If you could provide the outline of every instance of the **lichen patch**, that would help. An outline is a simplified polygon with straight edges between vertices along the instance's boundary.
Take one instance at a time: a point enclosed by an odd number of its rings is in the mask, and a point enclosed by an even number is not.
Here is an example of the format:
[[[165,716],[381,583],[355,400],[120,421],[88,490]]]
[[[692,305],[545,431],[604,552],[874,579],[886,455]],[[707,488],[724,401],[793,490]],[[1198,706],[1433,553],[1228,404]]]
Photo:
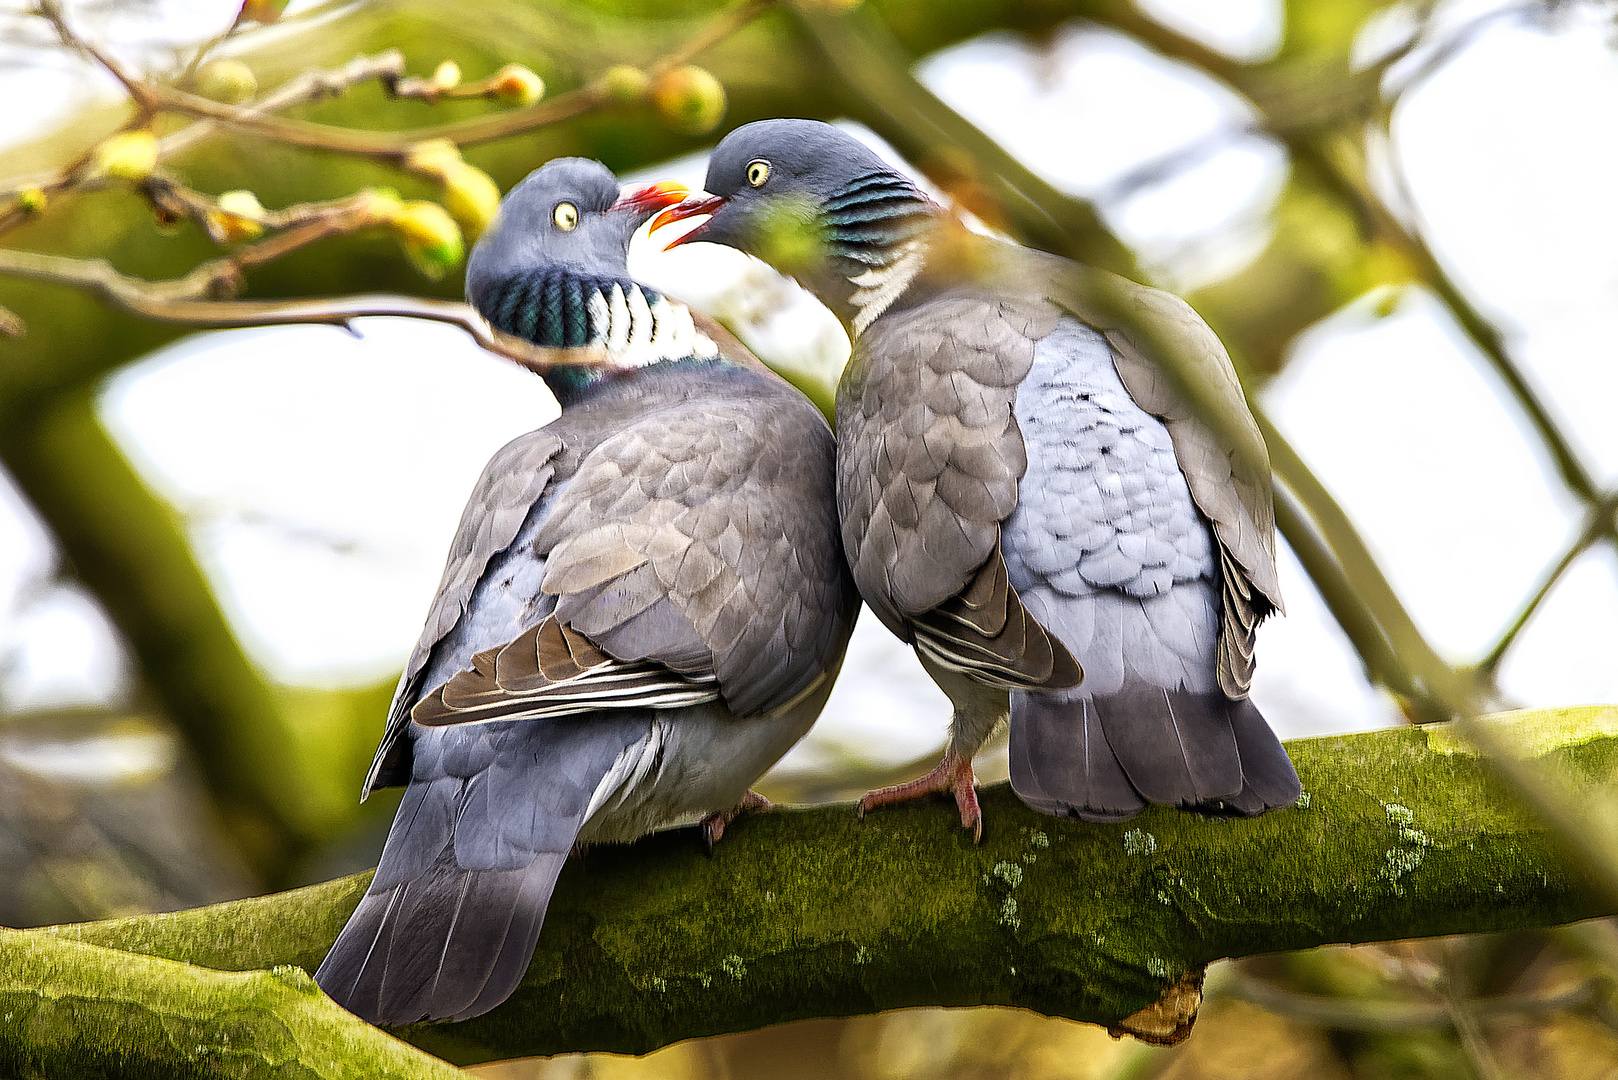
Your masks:
[[[1014,863],[1002,861],[996,864],[989,873],[984,876],[984,883],[991,884],[995,878],[1004,883],[1008,888],[1015,889],[1023,882],[1023,871],[1022,867]]]
[[[1003,901],[998,921],[1002,925],[1008,926],[1014,930],[1020,928],[1020,918],[1018,914],[1018,905],[1015,898],[1008,896]]]

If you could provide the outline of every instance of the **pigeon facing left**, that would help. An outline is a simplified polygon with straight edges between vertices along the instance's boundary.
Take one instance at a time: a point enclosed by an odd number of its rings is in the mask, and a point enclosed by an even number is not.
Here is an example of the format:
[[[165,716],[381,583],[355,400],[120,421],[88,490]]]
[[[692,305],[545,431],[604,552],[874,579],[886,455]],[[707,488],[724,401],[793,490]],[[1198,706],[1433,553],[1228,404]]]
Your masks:
[[[864,601],[916,654],[954,704],[949,745],[939,767],[920,781],[866,796],[862,808],[937,790],[954,794],[965,827],[981,829],[970,759],[1009,711],[1012,785],[1025,802],[1049,813],[1116,822],[1155,802],[1217,814],[1251,814],[1294,803],[1301,789],[1286,752],[1249,699],[1256,624],[1279,605],[1268,460],[1227,355],[1213,333],[1181,300],[1060,258],[971,233],[869,149],[826,123],[780,118],[746,125],[725,136],[710,158],[705,197],[665,211],[665,218],[711,215],[679,241],[721,242],[759,256],[796,277],[843,321],[854,344],[837,396],[838,498],[845,549]],[[1232,424],[1217,432],[1190,410],[1150,355],[1154,338],[1176,338]]]
[[[398,687],[365,789],[408,784],[371,886],[315,976],[335,1001],[369,1021],[393,1025],[482,1014],[509,997],[529,965],[556,877],[575,844],[629,841],[658,828],[703,820],[711,842],[738,808],[762,803],[749,786],[808,730],[830,692],[858,606],[841,554],[833,499],[833,435],[814,406],[734,343],[704,331],[687,309],[628,279],[625,256],[635,227],[682,195],[653,187],[621,199],[613,175],[597,162],[564,158],[549,163],[514,188],[468,261],[467,296],[495,327],[545,347],[593,350],[616,369],[561,368],[546,378],[564,408],[555,423],[511,441],[488,464],[464,513],[424,629]]]

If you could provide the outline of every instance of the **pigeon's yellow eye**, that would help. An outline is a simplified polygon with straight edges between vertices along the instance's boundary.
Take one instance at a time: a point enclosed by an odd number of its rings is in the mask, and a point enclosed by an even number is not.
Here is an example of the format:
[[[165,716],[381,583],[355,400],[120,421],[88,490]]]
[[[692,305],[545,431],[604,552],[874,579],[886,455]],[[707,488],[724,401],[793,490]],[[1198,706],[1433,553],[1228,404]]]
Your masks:
[[[746,171],[746,178],[749,184],[755,188],[763,185],[770,175],[770,163],[764,160],[758,159],[748,163]]]
[[[579,218],[578,211],[572,203],[566,202],[560,202],[553,212],[553,219],[556,225],[564,231],[571,231],[577,226]]]

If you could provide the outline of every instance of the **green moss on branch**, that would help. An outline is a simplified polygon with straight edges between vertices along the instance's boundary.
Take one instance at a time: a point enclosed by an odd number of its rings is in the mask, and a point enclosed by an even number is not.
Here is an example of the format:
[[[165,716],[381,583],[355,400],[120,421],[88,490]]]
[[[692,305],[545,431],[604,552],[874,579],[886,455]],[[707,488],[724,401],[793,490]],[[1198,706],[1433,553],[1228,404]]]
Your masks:
[[[690,831],[663,834],[628,848],[598,848],[564,872],[527,978],[508,1004],[470,1022],[402,1028],[400,1037],[456,1062],[589,1049],[642,1053],[674,1041],[802,1018],[861,1014],[902,1006],[1000,1004],[1177,1038],[1194,1016],[1201,970],[1214,959],[1326,944],[1546,926],[1613,913],[1528,811],[1513,803],[1479,757],[1442,725],[1290,743],[1307,795],[1303,805],[1254,820],[1215,822],[1158,808],[1115,827],[1056,820],[1027,810],[1003,784],[982,792],[987,824],[983,844],[974,847],[943,804],[880,811],[860,822],[846,805],[774,812],[740,819],[710,859]],[[15,987],[17,965],[65,938],[226,970],[316,965],[367,884],[363,875],[293,892],[183,912],[8,935],[0,968]],[[1491,722],[1551,775],[1587,790],[1610,784],[1618,771],[1618,707],[1517,713]],[[0,1072],[28,1048],[26,1030],[0,1022]],[[79,974],[80,996],[93,1002],[109,993],[100,967]]]
[[[62,939],[41,941],[37,935],[0,929],[0,1065],[8,1076],[89,1078],[292,1077],[305,1080],[448,1080],[462,1073],[358,1019],[331,1002],[305,972],[289,965],[266,971],[219,971]]]

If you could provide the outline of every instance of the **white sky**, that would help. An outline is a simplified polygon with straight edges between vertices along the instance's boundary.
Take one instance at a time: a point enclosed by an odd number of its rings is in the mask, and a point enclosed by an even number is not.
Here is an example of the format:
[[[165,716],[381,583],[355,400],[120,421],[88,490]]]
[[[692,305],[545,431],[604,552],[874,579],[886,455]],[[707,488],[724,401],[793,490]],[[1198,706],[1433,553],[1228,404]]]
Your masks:
[[[388,678],[415,640],[467,490],[493,448],[555,415],[539,380],[489,359],[449,328],[365,322],[363,341],[324,327],[199,335],[122,374],[107,387],[103,415],[145,475],[188,516],[200,555],[250,653],[277,680],[337,685]],[[1438,252],[1482,304],[1513,329],[1512,347],[1605,478],[1618,473],[1618,371],[1611,342],[1618,339],[1618,67],[1602,21],[1577,15],[1548,30],[1504,22],[1487,31],[1399,110],[1395,136],[1421,219]],[[1449,656],[1469,660],[1493,638],[1576,527],[1574,509],[1509,400],[1434,302],[1411,295],[1386,319],[1360,303],[1311,331],[1264,400],[1282,428],[1354,517],[1424,631]],[[1039,55],[1009,36],[967,44],[927,60],[920,73],[937,92],[1063,189],[1097,197],[1135,166],[1243,124],[1243,103],[1125,39],[1073,30]],[[128,679],[112,639],[82,595],[41,581],[52,561],[41,531],[9,493],[0,500],[0,683],[8,706],[116,699]],[[1195,282],[1239,264],[1263,241],[1263,216],[1284,182],[1284,158],[1269,141],[1237,133],[1179,177],[1104,208],[1111,222],[1169,281]],[[1262,631],[1256,699],[1284,736],[1382,726],[1396,721],[1288,553],[1281,567],[1290,615]],[[1603,548],[1585,556],[1531,625],[1503,673],[1506,691],[1529,706],[1618,699],[1618,575]],[[830,707],[795,761],[807,764],[821,749],[856,747],[878,762],[903,760],[939,746],[948,708],[904,649],[866,618]],[[1278,4],[1153,0],[1146,7],[1237,55],[1260,55],[1278,35]],[[835,323],[800,302],[761,330],[764,348],[799,342],[798,365],[826,364],[837,351]],[[656,282],[689,282],[727,259],[692,246],[663,256],[637,251],[637,269]],[[743,314],[760,307],[756,294],[690,298]],[[699,183],[700,162],[684,162],[674,174]]]

